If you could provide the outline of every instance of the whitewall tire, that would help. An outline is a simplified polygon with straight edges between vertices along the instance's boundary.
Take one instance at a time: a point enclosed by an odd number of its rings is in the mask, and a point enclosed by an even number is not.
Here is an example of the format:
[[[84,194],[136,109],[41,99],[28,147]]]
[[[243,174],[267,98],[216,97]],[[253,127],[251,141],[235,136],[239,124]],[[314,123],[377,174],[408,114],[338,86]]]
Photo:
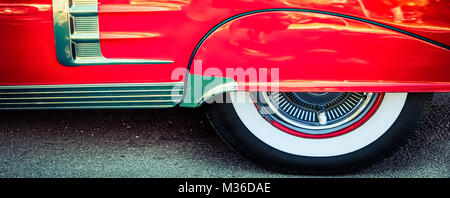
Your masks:
[[[208,116],[220,136],[234,149],[257,163],[276,170],[295,172],[333,172],[359,169],[382,159],[400,146],[413,132],[424,108],[431,98],[429,94],[385,93],[376,110],[364,123],[347,133],[327,138],[313,138],[301,137],[287,133],[270,123],[269,119],[261,115],[261,111],[256,105],[249,92],[232,92],[225,95],[231,103],[212,104],[208,109]]]

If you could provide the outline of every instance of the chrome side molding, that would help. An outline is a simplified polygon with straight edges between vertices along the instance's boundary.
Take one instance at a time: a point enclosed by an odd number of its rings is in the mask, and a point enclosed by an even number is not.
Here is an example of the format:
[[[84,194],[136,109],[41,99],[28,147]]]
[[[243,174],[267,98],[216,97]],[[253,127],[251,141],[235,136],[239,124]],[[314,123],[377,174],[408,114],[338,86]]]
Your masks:
[[[168,83],[134,83],[112,84],[84,84],[62,85],[37,85],[15,86],[0,86],[0,110],[18,110],[41,109],[122,109],[145,108],[161,108],[172,107],[180,103],[183,97],[184,82],[172,82]]]

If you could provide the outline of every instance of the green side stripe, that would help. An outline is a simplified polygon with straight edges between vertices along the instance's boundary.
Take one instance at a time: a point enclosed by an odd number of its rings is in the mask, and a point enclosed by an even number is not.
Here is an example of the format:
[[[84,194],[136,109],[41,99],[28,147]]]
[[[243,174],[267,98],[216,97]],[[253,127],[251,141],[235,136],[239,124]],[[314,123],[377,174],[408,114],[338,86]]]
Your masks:
[[[185,107],[197,107],[210,98],[221,93],[231,91],[236,91],[238,87],[237,83],[232,78],[218,77],[212,77],[192,74],[188,74],[186,89],[184,93],[183,101],[178,106]]]

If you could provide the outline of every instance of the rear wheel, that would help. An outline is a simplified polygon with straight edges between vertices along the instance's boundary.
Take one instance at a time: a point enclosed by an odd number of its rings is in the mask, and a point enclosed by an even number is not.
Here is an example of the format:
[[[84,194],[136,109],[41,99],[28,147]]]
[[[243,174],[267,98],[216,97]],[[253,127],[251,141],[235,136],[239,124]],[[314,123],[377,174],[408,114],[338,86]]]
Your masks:
[[[375,162],[383,158],[397,148],[411,135],[428,98],[428,94],[386,93],[364,93],[300,92],[280,93],[262,92],[258,93],[240,92],[235,92],[227,94],[232,103],[213,104],[209,109],[208,116],[219,134],[230,146],[242,154],[255,161],[276,170],[302,172],[324,172],[354,170]]]

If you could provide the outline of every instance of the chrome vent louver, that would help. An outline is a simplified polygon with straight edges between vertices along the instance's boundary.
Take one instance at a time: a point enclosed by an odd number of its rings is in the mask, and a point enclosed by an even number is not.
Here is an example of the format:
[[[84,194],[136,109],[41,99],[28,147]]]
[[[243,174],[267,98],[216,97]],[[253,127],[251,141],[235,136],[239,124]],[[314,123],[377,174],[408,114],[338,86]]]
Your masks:
[[[102,55],[100,51],[99,36],[99,28],[97,12],[97,0],[70,0],[73,2],[69,3],[70,25],[70,36],[72,44],[71,48],[75,47],[75,49],[70,49],[75,57],[71,57],[76,61],[78,59],[88,59],[92,58],[95,59],[102,58]]]
[[[67,66],[92,65],[117,64],[164,64],[171,63],[174,61],[166,60],[130,59],[112,59],[106,58],[101,54],[100,38],[98,12],[98,0],[53,0],[53,6],[54,24],[57,58],[60,63]]]

